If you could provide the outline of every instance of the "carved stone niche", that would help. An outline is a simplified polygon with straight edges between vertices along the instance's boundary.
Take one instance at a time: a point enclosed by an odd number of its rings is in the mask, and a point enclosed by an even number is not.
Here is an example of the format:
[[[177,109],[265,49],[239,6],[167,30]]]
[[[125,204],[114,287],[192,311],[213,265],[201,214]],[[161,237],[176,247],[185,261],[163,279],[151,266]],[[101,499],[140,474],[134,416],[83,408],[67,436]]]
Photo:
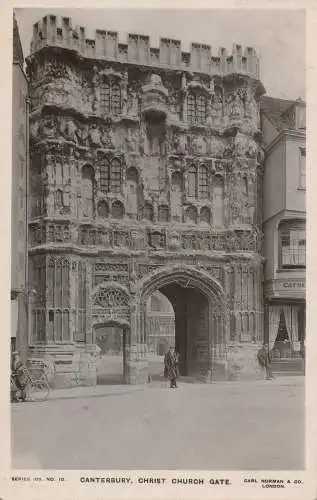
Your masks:
[[[169,249],[173,251],[173,250],[177,250],[181,248],[181,237],[179,233],[180,232],[175,231],[171,233],[169,239]]]
[[[225,236],[223,233],[219,234],[214,234],[214,233],[210,235],[210,249],[215,250],[224,250],[225,248]]]
[[[67,242],[71,240],[72,238],[70,227],[68,223],[50,223],[47,225],[46,236],[47,243],[52,243]]]
[[[41,130],[43,137],[52,138],[57,138],[58,134],[58,119],[56,116],[52,115],[46,115],[42,120],[41,126]]]
[[[207,150],[207,145],[206,140],[204,137],[200,136],[192,136],[191,141],[191,153],[196,155],[205,154],[206,154]]]
[[[215,157],[222,157],[224,153],[226,145],[225,144],[224,140],[217,136],[213,135],[211,135],[207,140],[207,153]]]
[[[33,224],[29,226],[30,238],[30,242],[32,246],[40,245],[41,244],[45,242],[45,234],[41,225],[39,224]]]
[[[76,143],[78,142],[76,132],[78,128],[78,126],[76,122],[71,118],[67,117],[60,117],[60,130],[61,134],[66,141],[70,141]]]
[[[89,126],[88,136],[88,140],[89,146],[94,147],[100,147],[101,145],[101,133],[100,128],[96,123],[92,123],[90,127]]]
[[[178,154],[182,155],[186,155],[188,152],[188,140],[187,135],[183,134],[174,134],[171,140],[172,144],[171,145],[171,150]]]
[[[215,92],[212,91],[212,95],[211,100],[208,111],[207,121],[207,125],[211,126],[216,128],[221,126],[223,121],[223,101],[221,89],[217,88],[215,88]]]
[[[114,229],[112,233],[113,245],[114,247],[118,247],[120,248],[125,247],[126,249],[129,245],[129,235],[130,237],[129,231],[125,230]]]
[[[145,245],[144,236],[143,231],[142,234],[139,230],[133,229],[132,228],[130,235],[129,241],[130,245],[129,245],[131,249],[136,250],[140,250],[144,249]]]
[[[150,231],[148,234],[148,238],[149,246],[153,249],[164,249],[166,246],[166,235],[164,232],[156,231]]]
[[[239,122],[243,119],[244,115],[244,106],[243,101],[238,90],[235,90],[235,91],[228,95],[226,101],[225,112],[227,116],[227,117],[231,123],[232,124],[236,122]]]
[[[257,143],[251,138],[242,134],[238,133],[235,138],[234,145],[234,155],[239,156],[246,156],[251,158],[255,158],[257,156],[258,148]]]

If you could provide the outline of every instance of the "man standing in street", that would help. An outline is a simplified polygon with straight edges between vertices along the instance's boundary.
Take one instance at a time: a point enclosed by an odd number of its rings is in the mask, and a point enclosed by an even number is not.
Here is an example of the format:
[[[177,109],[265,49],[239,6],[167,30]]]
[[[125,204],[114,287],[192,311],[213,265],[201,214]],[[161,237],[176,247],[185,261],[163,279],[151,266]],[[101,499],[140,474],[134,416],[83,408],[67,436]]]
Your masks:
[[[170,382],[170,387],[172,388],[176,388],[177,386],[176,380],[177,378],[177,374],[178,358],[173,348],[174,347],[170,347],[164,358],[164,375],[165,379],[169,378]]]
[[[268,344],[264,344],[259,350],[257,356],[258,361],[262,369],[262,374],[264,369],[265,369],[266,375],[266,380],[270,380],[276,377],[273,376],[271,365],[271,356],[269,350],[269,346]]]

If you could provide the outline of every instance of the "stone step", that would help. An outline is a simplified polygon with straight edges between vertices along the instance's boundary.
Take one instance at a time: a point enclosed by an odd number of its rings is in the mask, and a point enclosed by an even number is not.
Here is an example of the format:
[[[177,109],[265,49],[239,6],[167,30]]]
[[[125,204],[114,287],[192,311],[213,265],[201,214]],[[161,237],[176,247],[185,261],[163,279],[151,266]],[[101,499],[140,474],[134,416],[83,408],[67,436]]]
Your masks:
[[[281,359],[277,360],[273,360],[272,363],[272,370],[275,375],[280,375],[278,374],[286,375],[284,374],[291,375],[303,375],[305,371],[304,360],[302,359]]]

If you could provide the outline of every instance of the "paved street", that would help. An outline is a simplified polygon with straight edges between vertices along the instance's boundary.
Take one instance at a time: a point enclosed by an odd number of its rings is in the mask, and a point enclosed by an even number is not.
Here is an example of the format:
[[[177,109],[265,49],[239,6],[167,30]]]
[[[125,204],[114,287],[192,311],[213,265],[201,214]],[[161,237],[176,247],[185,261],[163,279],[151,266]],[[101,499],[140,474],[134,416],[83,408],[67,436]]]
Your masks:
[[[89,469],[104,469],[127,468],[239,470],[248,469],[303,469],[304,439],[304,379],[300,377],[285,377],[270,381],[238,382],[221,382],[208,385],[180,382],[179,388],[175,390],[164,387],[164,382],[154,382],[146,387],[113,385],[52,391],[48,402],[17,404],[12,405],[12,450],[14,468]]]

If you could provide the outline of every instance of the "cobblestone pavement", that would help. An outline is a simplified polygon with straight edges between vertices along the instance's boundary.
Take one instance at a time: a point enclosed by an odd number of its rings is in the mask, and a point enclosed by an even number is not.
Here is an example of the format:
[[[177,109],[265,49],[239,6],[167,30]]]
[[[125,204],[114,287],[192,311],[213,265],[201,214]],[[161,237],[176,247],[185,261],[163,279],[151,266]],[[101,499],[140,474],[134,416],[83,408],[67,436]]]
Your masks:
[[[146,387],[120,386],[98,386],[94,388],[80,388],[52,391],[49,400],[43,403],[12,404],[12,468],[89,469],[168,469],[248,470],[269,469],[295,470],[304,468],[304,377],[284,377],[272,381],[236,382],[221,382],[208,385],[180,381],[178,389],[168,389],[163,382],[153,382]]]

